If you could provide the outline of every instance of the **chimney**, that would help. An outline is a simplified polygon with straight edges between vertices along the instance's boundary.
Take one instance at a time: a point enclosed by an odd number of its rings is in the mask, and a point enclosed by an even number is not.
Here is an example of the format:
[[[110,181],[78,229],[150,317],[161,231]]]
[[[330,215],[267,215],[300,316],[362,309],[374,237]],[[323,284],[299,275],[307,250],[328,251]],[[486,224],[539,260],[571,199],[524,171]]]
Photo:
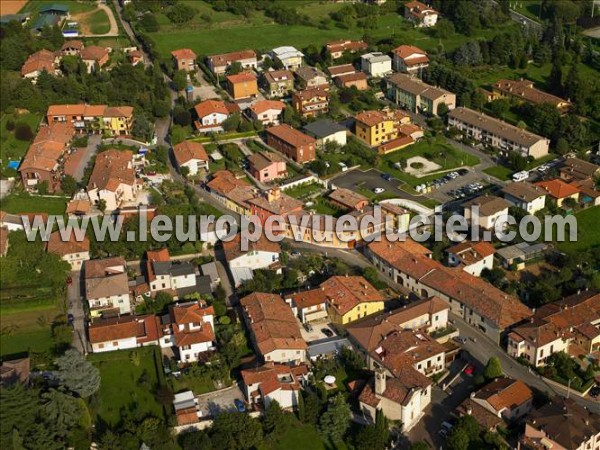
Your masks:
[[[377,369],[375,373],[375,394],[382,396],[386,389],[386,377],[385,373],[383,369]]]

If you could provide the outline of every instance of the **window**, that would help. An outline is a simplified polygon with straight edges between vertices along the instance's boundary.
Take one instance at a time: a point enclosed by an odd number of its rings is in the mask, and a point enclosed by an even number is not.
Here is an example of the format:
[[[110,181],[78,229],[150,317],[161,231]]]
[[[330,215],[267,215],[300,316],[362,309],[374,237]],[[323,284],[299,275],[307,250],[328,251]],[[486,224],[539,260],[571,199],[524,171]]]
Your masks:
[[[112,341],[112,345],[115,347],[119,346],[118,345],[118,341],[114,341],[113,343]]]
[[[100,343],[98,346],[98,348],[102,349],[103,347],[104,349],[104,343]]]

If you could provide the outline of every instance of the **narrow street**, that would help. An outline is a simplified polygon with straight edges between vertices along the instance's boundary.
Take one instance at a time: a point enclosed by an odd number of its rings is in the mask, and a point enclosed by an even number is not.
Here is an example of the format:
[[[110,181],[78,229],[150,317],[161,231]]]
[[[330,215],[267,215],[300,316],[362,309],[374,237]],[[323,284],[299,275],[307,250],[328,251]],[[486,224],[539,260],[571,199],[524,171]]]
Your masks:
[[[74,331],[73,342],[73,346],[81,353],[87,354],[89,350],[86,333],[85,322],[85,316],[82,300],[83,299],[82,292],[84,291],[83,280],[79,272],[71,272],[72,283],[68,288],[68,313],[73,315],[73,327]]]

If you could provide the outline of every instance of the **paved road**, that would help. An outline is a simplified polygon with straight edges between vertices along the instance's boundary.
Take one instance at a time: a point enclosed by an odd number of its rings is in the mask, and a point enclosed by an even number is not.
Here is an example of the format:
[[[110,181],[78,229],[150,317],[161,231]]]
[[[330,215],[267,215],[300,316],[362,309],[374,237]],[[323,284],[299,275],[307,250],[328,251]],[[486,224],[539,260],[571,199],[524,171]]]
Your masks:
[[[355,169],[338,175],[330,180],[331,184],[344,188],[353,190],[362,189],[372,191],[376,188],[381,188],[385,189],[385,193],[390,193],[400,198],[418,202],[422,201],[428,197],[413,195],[401,189],[403,182],[395,178],[389,181],[384,180],[382,177],[383,172],[376,169],[370,169],[366,171]]]
[[[460,330],[460,335],[469,338],[476,338],[476,343],[469,339],[464,347],[470,354],[482,364],[486,364],[489,358],[496,355],[500,360],[504,373],[508,376],[515,379],[521,379],[527,384],[539,390],[566,396],[567,394],[567,388],[561,388],[549,385],[534,373],[529,371],[529,369],[515,361],[502,349],[492,341],[484,334],[478,330],[470,326],[458,316],[450,315],[455,322],[455,326]],[[581,405],[586,406],[592,411],[600,415],[600,402],[591,401],[572,394],[571,397]]]
[[[100,145],[102,141],[102,136],[93,134],[88,137],[88,144],[85,149],[82,157],[75,172],[74,177],[79,182],[83,180],[85,170],[93,156],[96,154],[98,145]]]
[[[82,279],[79,272],[71,272],[72,284],[68,288],[68,298],[69,302],[68,309],[68,313],[74,315],[74,337],[73,346],[81,353],[87,354],[88,350],[88,346],[85,325],[85,315],[83,307],[82,293],[84,289]]]
[[[122,14],[122,8],[119,0],[113,0],[113,3],[117,12],[118,18],[123,27],[131,42],[135,44],[138,48],[143,53],[144,57],[144,64],[151,67],[152,63],[150,56],[146,53],[141,44],[137,38],[132,28],[128,22],[123,19]]]

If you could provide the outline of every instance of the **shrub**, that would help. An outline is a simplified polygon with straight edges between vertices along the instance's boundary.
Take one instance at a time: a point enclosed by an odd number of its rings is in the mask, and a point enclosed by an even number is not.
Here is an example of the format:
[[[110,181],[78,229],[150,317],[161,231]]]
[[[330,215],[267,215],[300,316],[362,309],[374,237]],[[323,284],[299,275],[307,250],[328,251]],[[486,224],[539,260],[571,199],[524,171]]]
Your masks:
[[[29,125],[25,123],[17,123],[15,127],[15,138],[21,141],[30,141],[34,138],[34,134]]]
[[[7,131],[13,131],[15,128],[15,124],[13,120],[9,119],[10,120],[7,120],[5,127]]]

